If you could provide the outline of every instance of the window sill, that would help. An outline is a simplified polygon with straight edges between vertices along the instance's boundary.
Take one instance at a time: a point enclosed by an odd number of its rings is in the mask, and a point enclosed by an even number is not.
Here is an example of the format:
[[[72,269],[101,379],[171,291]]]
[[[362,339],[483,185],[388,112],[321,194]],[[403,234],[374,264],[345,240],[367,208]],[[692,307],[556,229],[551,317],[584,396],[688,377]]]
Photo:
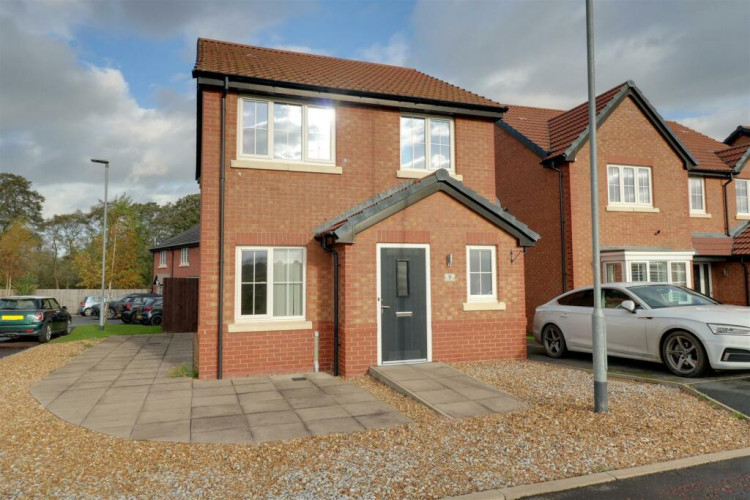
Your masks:
[[[712,218],[712,215],[704,212],[690,212],[690,217],[693,218]]]
[[[189,264],[181,264],[177,267],[189,267]]]
[[[416,179],[420,179],[434,173],[434,171],[426,170],[415,170],[401,169],[396,171],[396,178]],[[450,171],[450,176],[455,179],[459,181],[463,181],[463,176]]]
[[[302,330],[312,330],[312,321],[296,320],[293,321],[274,321],[252,322],[242,322],[230,323],[228,326],[229,333],[254,332],[277,331]]]
[[[159,264],[158,269],[165,269],[169,266],[164,265],[160,265]]]
[[[606,211],[613,212],[634,212],[655,213],[659,213],[660,211],[658,208],[649,206],[635,206],[613,205],[609,205],[606,207]]]
[[[238,168],[297,172],[308,173],[317,173],[342,175],[342,167],[339,166],[315,163],[291,162],[282,162],[266,160],[238,159],[231,161],[231,168]]]
[[[750,220],[750,214],[738,213],[735,218],[737,220]]]
[[[488,301],[486,302],[465,302],[462,306],[464,311],[483,311],[502,310],[506,310],[506,303],[501,301]]]

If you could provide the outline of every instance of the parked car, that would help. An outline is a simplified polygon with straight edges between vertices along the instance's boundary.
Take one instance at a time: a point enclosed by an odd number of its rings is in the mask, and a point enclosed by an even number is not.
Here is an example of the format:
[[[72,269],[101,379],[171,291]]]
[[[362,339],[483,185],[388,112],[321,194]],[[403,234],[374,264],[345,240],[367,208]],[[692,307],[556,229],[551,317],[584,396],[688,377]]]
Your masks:
[[[160,297],[160,295],[151,293],[131,293],[110,301],[108,304],[107,318],[112,319],[119,318],[125,309],[127,304],[132,302],[137,299],[143,297]],[[100,313],[100,307],[94,306],[92,309],[93,313],[98,317]]]
[[[152,305],[156,300],[160,301],[162,297],[158,296],[156,297],[137,297],[130,301],[125,303],[125,308],[120,314],[120,319],[125,323],[138,322],[136,319],[137,314],[142,311],[145,306]]]
[[[137,321],[145,325],[158,326],[162,324],[163,314],[163,301],[161,297],[146,305],[135,315],[133,322]]]
[[[673,374],[685,377],[699,377],[712,368],[719,370],[750,370],[750,307],[723,305],[708,297],[684,287],[663,283],[613,283],[602,286],[602,307],[605,318],[608,355],[664,363]],[[537,308],[532,328],[535,339],[544,346],[548,356],[559,358],[569,351],[592,352],[592,339],[593,287],[586,287],[568,292]]]
[[[103,301],[103,296],[86,296],[80,305],[78,312],[79,315],[88,316],[92,316],[92,311],[94,306],[99,306]]]
[[[13,296],[0,299],[0,336],[13,338],[24,337],[35,337],[39,343],[47,343],[56,332],[67,336],[72,330],[72,322],[70,314],[65,306],[61,306],[55,298],[46,296]]]

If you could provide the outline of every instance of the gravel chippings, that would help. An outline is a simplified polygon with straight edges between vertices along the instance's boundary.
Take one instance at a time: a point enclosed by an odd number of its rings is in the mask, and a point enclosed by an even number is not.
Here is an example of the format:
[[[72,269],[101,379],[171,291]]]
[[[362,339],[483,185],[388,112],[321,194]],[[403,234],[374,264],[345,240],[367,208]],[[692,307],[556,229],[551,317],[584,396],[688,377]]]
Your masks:
[[[750,446],[750,424],[674,388],[623,381],[609,381],[610,414],[593,414],[593,378],[586,372],[522,361],[454,364],[458,369],[510,393],[527,403],[528,409],[507,414],[456,420],[445,418],[367,377],[350,379],[412,418],[415,423],[390,429],[373,429],[345,435],[330,435],[256,445],[146,442],[115,438],[64,422],[40,406],[29,393],[29,387],[85,349],[85,341],[42,346],[0,361],[0,497],[147,497],[151,498],[220,497],[370,498],[439,497],[549,480]]]

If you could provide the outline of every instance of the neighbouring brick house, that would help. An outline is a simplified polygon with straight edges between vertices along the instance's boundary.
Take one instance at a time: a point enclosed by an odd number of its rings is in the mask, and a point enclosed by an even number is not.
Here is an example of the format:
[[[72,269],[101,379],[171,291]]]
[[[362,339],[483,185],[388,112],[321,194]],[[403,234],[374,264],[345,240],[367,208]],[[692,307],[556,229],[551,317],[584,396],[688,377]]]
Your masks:
[[[307,372],[314,366],[314,335],[319,332],[321,369],[347,375],[364,374],[370,366],[392,362],[481,360],[525,357],[524,252],[539,236],[496,205],[493,125],[506,109],[497,103],[412,69],[200,39],[194,73],[198,85],[197,178],[201,187],[201,268],[199,320],[194,359],[201,379],[257,374]]]
[[[734,237],[747,228],[750,168],[743,169],[748,161],[748,144],[723,144],[675,122],[665,122],[633,82],[626,82],[596,97],[602,282],[627,281],[666,281],[687,285],[727,303],[747,304],[747,276],[741,251],[733,248]],[[535,308],[566,290],[593,284],[588,126],[588,102],[566,111],[512,105],[495,130],[498,194],[504,208],[531,225],[543,238],[526,256],[526,314],[532,319]],[[727,211],[724,210],[725,188]]]
[[[200,277],[201,261],[199,244],[200,240],[200,223],[162,242],[150,249],[153,255],[153,271],[152,292],[162,294],[164,278],[196,278]]]

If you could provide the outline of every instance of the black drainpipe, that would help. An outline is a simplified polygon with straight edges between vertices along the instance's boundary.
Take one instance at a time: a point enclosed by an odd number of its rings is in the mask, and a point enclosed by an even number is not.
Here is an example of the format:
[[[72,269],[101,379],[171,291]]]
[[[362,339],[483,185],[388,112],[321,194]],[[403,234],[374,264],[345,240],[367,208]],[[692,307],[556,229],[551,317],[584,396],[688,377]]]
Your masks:
[[[338,265],[338,253],[335,249],[331,248],[327,245],[327,236],[324,235],[320,240],[322,249],[333,255],[333,292],[334,296],[333,301],[333,348],[333,375],[338,377],[339,369],[339,365],[338,361],[339,353],[339,292]]]
[[[723,192],[724,211],[725,227],[726,236],[730,236],[729,216],[728,209],[727,187],[733,180],[733,173],[729,173],[729,179],[726,183],[722,184]]]
[[[744,274],[744,283],[745,295],[746,305],[750,307],[750,290],[749,273],[747,264],[745,260],[744,256],[740,258],[740,263],[743,268]]]
[[[562,281],[562,292],[567,292],[566,248],[565,239],[566,235],[565,228],[566,224],[564,212],[564,203],[563,174],[560,168],[556,167],[552,161],[551,168],[558,173],[559,208],[560,229],[561,249]]]
[[[222,96],[221,115],[221,133],[220,156],[220,199],[219,222],[219,258],[218,289],[218,319],[217,368],[217,379],[222,379],[223,369],[223,301],[224,297],[223,293],[224,277],[224,222],[225,200],[225,145],[226,133],[225,129],[226,107],[226,99],[229,82],[228,77],[225,76]]]

